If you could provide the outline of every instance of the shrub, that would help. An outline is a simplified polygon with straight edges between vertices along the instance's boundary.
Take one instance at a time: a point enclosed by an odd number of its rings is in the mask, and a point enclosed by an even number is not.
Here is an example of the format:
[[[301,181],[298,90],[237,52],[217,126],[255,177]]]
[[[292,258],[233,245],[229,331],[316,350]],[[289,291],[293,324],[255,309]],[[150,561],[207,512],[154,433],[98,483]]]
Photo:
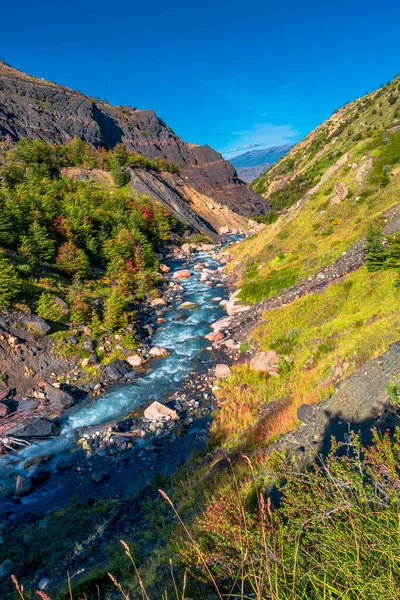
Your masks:
[[[38,315],[44,319],[57,323],[65,322],[66,318],[66,312],[63,308],[58,300],[55,296],[48,292],[43,292],[40,297],[38,302],[36,311]]]
[[[0,250],[0,306],[10,306],[17,298],[21,290],[21,283],[17,273],[7,258],[3,250]]]
[[[388,257],[387,251],[383,244],[383,237],[380,231],[373,227],[369,227],[366,235],[365,252],[365,263],[369,272],[375,272],[383,269]]]
[[[61,270],[82,280],[89,272],[89,261],[84,251],[76,246],[73,242],[69,241],[60,246],[56,260],[57,267]]]
[[[127,324],[127,316],[124,310],[127,305],[127,296],[117,287],[113,287],[109,296],[104,303],[104,323],[107,328],[113,331],[121,328]]]

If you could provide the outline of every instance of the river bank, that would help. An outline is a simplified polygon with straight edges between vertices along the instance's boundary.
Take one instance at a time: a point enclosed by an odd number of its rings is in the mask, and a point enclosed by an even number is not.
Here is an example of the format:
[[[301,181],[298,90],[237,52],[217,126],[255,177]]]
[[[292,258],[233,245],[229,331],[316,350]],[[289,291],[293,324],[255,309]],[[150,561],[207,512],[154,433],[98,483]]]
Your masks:
[[[207,442],[211,415],[215,407],[213,392],[216,363],[226,364],[237,358],[237,348],[232,345],[211,344],[205,337],[210,333],[210,325],[226,314],[224,306],[230,291],[230,285],[222,271],[220,248],[210,248],[200,252],[193,252],[185,248],[181,255],[167,259],[169,285],[161,298],[166,302],[157,306],[146,326],[153,328],[149,347],[166,349],[168,355],[152,360],[128,383],[115,383],[101,396],[87,397],[65,412],[59,419],[60,435],[33,445],[16,454],[9,455],[2,465],[2,492],[1,513],[11,525],[45,516],[48,512],[67,505],[73,496],[85,502],[93,498],[117,498],[132,495],[154,480],[156,474],[168,475],[188,459],[192,452],[204,448]],[[144,417],[144,410],[156,399],[176,412],[179,418],[175,421],[164,419],[149,420]],[[176,273],[187,269],[191,276],[177,280]]]

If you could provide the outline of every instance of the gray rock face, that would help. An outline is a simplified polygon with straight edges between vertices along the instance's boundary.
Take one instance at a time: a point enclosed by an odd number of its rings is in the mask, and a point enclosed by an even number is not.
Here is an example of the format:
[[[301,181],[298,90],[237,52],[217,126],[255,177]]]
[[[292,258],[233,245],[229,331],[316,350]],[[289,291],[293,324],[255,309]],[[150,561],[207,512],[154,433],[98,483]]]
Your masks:
[[[152,110],[141,110],[131,107],[113,107],[108,104],[85,96],[81,93],[59,85],[29,76],[17,70],[0,64],[0,136],[7,136],[14,141],[26,137],[32,139],[38,137],[50,143],[64,143],[77,136],[95,147],[112,147],[122,142],[130,150],[134,150],[151,159],[158,157],[173,162],[180,167],[182,183],[188,183],[200,192],[244,215],[262,214],[271,208],[267,200],[259,196],[239,179],[235,170],[220,154],[208,146],[193,146],[183,142]],[[179,203],[183,204],[178,191]]]

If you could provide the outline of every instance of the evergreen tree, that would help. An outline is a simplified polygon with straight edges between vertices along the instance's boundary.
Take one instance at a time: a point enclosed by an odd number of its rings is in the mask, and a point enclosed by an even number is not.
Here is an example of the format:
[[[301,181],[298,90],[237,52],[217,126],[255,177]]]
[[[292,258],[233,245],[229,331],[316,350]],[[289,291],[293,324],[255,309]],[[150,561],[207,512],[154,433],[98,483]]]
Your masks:
[[[39,316],[43,318],[57,323],[62,322],[66,320],[66,316],[65,311],[57,300],[57,298],[48,292],[43,292],[40,297],[38,302],[36,311]]]
[[[387,260],[388,254],[386,249],[383,244],[383,237],[380,231],[374,227],[370,227],[367,232],[366,236],[365,253],[365,263],[369,272],[376,272],[383,269]]]
[[[400,233],[396,233],[389,241],[388,255],[387,266],[391,268],[400,268]]]
[[[41,260],[46,261],[50,260],[54,257],[55,249],[55,242],[50,237],[45,228],[36,220],[29,226],[28,235],[23,236],[22,245],[22,249],[32,260]]]
[[[73,276],[75,276],[82,280],[89,272],[89,261],[84,251],[76,246],[73,242],[69,241],[63,244],[59,249],[56,261],[57,267],[61,270]]]
[[[5,254],[4,251],[0,251],[0,306],[10,306],[14,300],[16,300],[21,289],[21,282],[14,268],[10,263]]]
[[[127,304],[127,298],[120,288],[116,286],[113,287],[109,296],[104,303],[104,323],[107,328],[113,331],[127,325],[127,315],[123,312]]]
[[[10,248],[14,246],[15,240],[15,233],[12,221],[9,215],[5,206],[0,206],[0,246],[8,247]]]

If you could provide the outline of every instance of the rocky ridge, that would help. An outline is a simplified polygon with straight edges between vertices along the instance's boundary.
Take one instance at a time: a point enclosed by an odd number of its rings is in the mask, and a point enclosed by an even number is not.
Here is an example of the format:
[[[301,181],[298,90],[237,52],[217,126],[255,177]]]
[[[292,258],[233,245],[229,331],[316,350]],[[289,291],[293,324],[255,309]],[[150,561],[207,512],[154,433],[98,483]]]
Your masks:
[[[64,143],[77,136],[96,148],[103,147],[110,148],[120,143],[150,159],[158,157],[174,163],[179,166],[181,178],[180,183],[186,182],[198,192],[242,215],[247,216],[263,214],[270,209],[269,203],[253,191],[239,179],[233,166],[217,152],[208,146],[199,146],[185,143],[152,110],[141,110],[128,106],[115,107],[103,101],[85,96],[80,92],[57,84],[33,77],[1,63],[0,68],[0,135],[11,141],[16,141],[26,137],[30,139],[39,138],[51,143]],[[155,189],[154,183],[152,192],[160,201],[164,199],[163,191]]]

